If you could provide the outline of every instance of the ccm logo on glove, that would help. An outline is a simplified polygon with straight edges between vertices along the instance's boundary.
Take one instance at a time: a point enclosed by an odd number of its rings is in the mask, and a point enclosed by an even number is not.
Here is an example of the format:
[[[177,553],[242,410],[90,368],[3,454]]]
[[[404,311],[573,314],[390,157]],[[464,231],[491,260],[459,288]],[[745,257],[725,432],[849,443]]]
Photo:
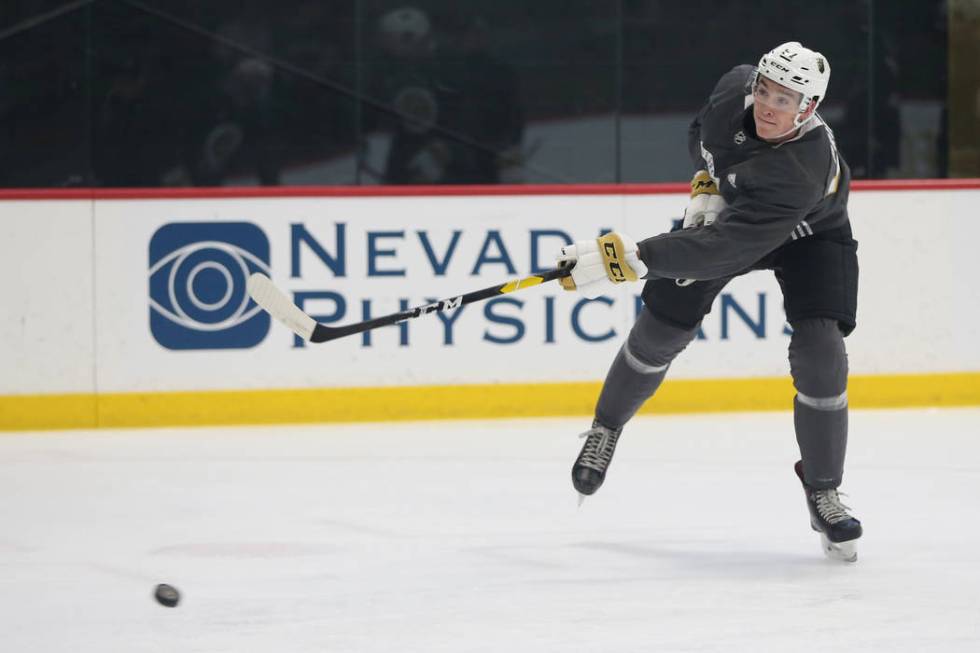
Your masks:
[[[561,286],[567,290],[574,290],[589,298],[594,298],[612,291],[618,284],[628,281],[635,281],[647,274],[647,267],[639,257],[637,245],[628,235],[612,232],[595,239],[575,242],[562,248],[557,259],[558,267],[573,266],[570,277],[560,279]]]
[[[598,238],[600,245],[604,263],[607,269],[608,277],[615,283],[621,283],[627,281],[636,281],[637,277],[635,272],[626,264],[625,268],[622,262],[624,250],[624,244],[619,234],[611,233]]]

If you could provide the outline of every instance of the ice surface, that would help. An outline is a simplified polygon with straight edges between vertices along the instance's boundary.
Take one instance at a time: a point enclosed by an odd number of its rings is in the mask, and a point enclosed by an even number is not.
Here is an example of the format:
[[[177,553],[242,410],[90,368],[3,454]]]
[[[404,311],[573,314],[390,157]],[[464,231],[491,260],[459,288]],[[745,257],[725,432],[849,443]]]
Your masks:
[[[980,408],[937,411],[852,411],[845,499],[865,525],[858,563],[849,565],[824,559],[792,467],[797,455],[790,413],[637,418],[625,431],[605,486],[578,509],[569,473],[588,419],[565,419],[5,434],[0,437],[0,650],[5,653],[187,651],[353,652],[575,651],[980,651]],[[181,606],[171,610],[153,602],[153,587],[164,581],[183,591]]]

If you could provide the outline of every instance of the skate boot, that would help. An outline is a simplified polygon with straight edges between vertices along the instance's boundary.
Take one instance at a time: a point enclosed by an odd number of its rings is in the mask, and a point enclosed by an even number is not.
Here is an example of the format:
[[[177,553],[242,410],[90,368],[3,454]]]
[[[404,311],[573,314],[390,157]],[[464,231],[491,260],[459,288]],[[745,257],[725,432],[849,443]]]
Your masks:
[[[592,427],[579,437],[587,439],[582,449],[572,468],[572,479],[574,487],[580,494],[580,504],[584,497],[597,491],[602,484],[616,447],[617,441],[623,429],[612,430],[594,421]]]
[[[857,559],[856,541],[863,533],[860,521],[846,512],[849,508],[841,503],[836,489],[816,489],[807,485],[804,479],[802,461],[795,463],[795,471],[803,486],[811,519],[811,528],[820,533],[824,553],[831,559],[853,562]]]

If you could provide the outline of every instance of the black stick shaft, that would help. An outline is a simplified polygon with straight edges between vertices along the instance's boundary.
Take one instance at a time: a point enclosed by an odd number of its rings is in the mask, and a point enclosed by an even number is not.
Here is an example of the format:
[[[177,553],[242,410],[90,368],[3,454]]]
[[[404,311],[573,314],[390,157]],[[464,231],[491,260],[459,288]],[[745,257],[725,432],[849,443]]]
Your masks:
[[[516,291],[571,275],[571,266],[551,269],[541,274],[528,276],[517,280],[434,302],[403,311],[340,327],[330,327],[317,322],[310,340],[317,343],[328,341],[381,327],[395,324],[431,313],[440,312]]]

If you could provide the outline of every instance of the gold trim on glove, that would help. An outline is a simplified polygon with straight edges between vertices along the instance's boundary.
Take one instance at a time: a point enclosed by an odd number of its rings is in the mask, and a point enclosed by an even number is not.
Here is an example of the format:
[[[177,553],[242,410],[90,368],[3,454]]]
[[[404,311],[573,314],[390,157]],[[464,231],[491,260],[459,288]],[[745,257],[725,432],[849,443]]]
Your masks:
[[[706,170],[698,170],[691,181],[691,198],[701,194],[706,194],[721,195],[714,181]]]
[[[598,238],[599,248],[608,277],[615,283],[621,283],[627,281],[636,281],[638,278],[635,272],[625,260],[625,249],[620,235],[616,233],[609,233]]]
[[[560,285],[564,290],[569,291],[575,291],[577,287],[573,279],[570,275],[565,277],[560,277],[558,280]],[[570,264],[566,261],[558,261],[558,268],[565,268]]]

